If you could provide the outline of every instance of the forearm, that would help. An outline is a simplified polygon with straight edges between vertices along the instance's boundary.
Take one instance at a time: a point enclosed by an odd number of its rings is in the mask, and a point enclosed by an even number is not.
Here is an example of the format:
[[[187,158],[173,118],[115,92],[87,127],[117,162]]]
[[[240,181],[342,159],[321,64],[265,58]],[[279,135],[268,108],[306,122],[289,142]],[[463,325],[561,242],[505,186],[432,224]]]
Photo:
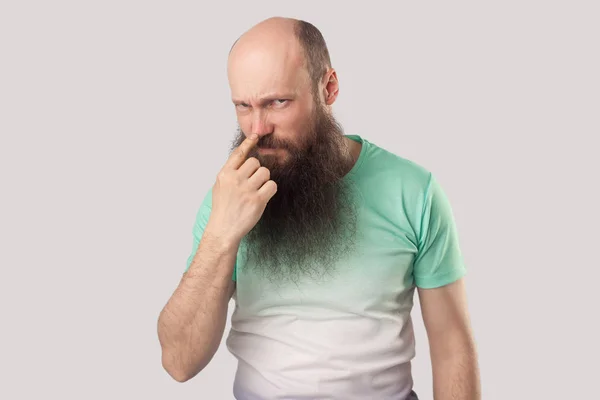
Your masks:
[[[161,313],[158,322],[158,333],[163,355],[163,366],[177,381],[185,381],[194,376],[206,366],[214,355],[222,338],[233,283],[231,278],[238,245],[231,245],[212,237],[209,233],[205,233],[190,267]]]
[[[448,346],[453,351],[447,351],[447,349],[432,349],[432,356],[434,400],[481,400],[481,395],[479,369],[476,350],[474,344],[470,342],[454,346]]]

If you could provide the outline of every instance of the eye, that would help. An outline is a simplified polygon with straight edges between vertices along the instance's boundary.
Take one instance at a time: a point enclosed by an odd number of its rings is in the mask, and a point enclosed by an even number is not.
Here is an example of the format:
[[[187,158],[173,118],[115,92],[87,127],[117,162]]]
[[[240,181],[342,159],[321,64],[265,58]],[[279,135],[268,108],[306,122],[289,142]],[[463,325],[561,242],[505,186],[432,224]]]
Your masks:
[[[244,103],[239,103],[235,105],[238,110],[246,110],[249,106],[248,104]]]
[[[273,101],[274,106],[277,107],[281,107],[286,105],[288,101],[287,99],[277,99]]]

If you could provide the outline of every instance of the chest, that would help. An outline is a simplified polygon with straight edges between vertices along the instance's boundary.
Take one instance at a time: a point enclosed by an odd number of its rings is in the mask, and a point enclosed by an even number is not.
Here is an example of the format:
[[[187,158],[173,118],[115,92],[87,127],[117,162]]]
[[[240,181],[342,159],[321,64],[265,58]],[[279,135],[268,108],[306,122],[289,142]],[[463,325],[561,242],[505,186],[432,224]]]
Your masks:
[[[299,318],[327,318],[370,313],[398,313],[405,307],[411,307],[413,288],[412,266],[417,249],[410,226],[410,222],[399,214],[382,213],[380,208],[362,206],[357,216],[357,229],[352,249],[338,258],[331,272],[319,278],[303,277],[293,282],[284,282],[274,281],[252,272],[253,268],[242,259],[238,265],[237,278],[237,287],[235,295],[237,317],[242,318],[282,315],[293,315]]]

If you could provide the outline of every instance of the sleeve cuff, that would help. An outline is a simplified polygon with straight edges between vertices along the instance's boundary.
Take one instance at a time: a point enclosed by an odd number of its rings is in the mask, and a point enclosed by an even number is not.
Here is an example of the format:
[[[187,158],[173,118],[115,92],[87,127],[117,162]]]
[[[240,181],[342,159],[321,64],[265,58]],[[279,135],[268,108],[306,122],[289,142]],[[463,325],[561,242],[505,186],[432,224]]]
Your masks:
[[[427,289],[436,288],[444,286],[454,282],[466,275],[466,270],[463,266],[441,275],[428,276],[424,276],[420,277],[415,275],[415,282],[416,286],[420,288]]]

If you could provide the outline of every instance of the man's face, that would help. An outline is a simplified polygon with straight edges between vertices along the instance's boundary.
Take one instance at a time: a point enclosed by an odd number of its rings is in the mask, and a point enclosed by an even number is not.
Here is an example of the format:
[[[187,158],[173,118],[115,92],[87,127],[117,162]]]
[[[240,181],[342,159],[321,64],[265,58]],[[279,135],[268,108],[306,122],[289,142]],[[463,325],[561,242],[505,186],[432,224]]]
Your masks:
[[[308,137],[311,127],[311,118],[317,112],[311,82],[300,58],[289,51],[278,56],[257,50],[253,53],[239,55],[230,63],[229,78],[232,97],[240,130],[247,136],[256,133],[261,137],[257,146],[258,158],[282,164],[289,160],[291,151],[304,149],[313,138]]]
[[[278,191],[268,203],[260,220],[244,239],[252,266],[273,280],[296,279],[304,275],[319,276],[328,271],[342,254],[348,254],[354,228],[354,209],[348,188],[342,179],[354,163],[343,150],[346,145],[341,127],[325,107],[313,88],[303,65],[282,59],[268,63],[260,55],[252,54],[245,57],[246,63],[230,64],[230,83],[238,120],[239,130],[232,144],[232,150],[251,134],[258,133],[261,137],[249,157],[256,157],[271,173],[271,177],[278,185]],[[261,61],[261,67],[255,67],[253,61]]]

